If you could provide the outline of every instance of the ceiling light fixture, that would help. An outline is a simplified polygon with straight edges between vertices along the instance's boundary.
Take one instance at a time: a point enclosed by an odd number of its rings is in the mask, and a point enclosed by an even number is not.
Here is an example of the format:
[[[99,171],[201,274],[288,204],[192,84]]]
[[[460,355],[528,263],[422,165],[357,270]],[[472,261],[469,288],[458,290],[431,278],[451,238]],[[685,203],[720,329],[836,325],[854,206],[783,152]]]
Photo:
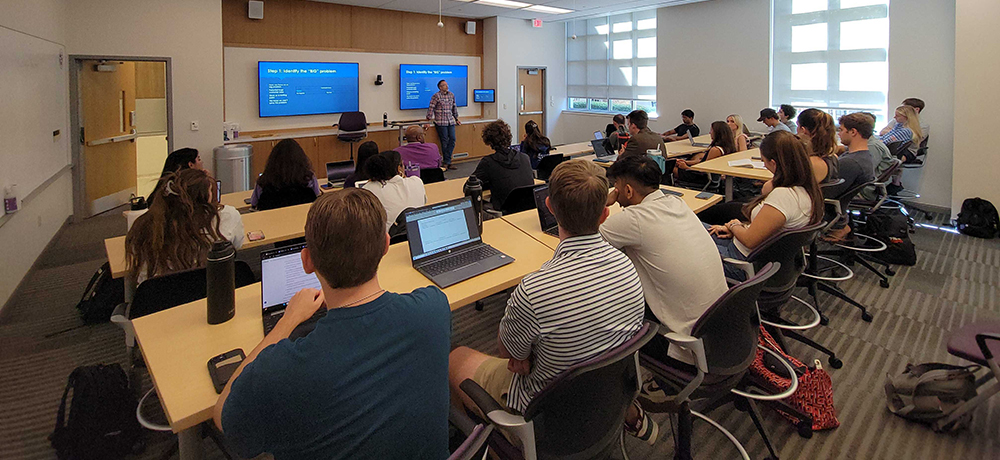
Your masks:
[[[547,6],[541,5],[533,5],[524,9],[536,12],[552,14],[564,14],[573,12],[573,10],[566,9]]]
[[[529,7],[534,5],[527,3],[509,0],[479,0],[475,3],[478,3],[495,6],[507,8],[518,9]]]

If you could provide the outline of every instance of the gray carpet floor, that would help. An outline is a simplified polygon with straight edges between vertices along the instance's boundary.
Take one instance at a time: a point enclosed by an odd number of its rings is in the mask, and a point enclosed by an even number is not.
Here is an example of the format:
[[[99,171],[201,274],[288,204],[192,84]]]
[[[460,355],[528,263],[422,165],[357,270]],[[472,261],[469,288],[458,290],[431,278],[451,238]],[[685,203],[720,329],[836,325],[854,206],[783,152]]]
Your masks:
[[[918,250],[918,265],[900,269],[887,290],[879,287],[875,277],[863,271],[842,286],[856,299],[871,307],[875,321],[866,324],[854,308],[821,293],[821,304],[830,317],[830,325],[807,332],[808,336],[833,348],[845,362],[843,369],[830,369],[841,427],[803,440],[784,419],[764,407],[764,421],[783,458],[835,459],[941,458],[1000,459],[1000,401],[995,399],[974,412],[972,426],[956,434],[935,434],[926,427],[897,418],[885,409],[883,383],[886,374],[900,373],[907,363],[936,361],[960,364],[945,351],[949,331],[984,318],[999,317],[1000,240],[980,240],[930,228],[919,228],[912,236]],[[69,373],[77,366],[126,361],[122,332],[112,324],[84,326],[73,308],[95,269],[105,261],[103,239],[125,233],[124,222],[116,211],[68,225],[57,235],[0,314],[0,459],[50,459],[56,457],[46,438],[53,429],[56,409]],[[453,312],[453,343],[495,353],[495,333],[505,302],[502,295],[489,298],[482,313],[469,306]],[[732,431],[755,459],[766,458],[766,450],[747,415],[725,405],[709,415]],[[695,459],[736,458],[736,452],[722,435],[695,421]],[[674,449],[666,416],[655,416],[661,424],[661,439],[652,447],[629,437],[627,444],[632,459],[670,458]],[[134,458],[157,458],[174,440],[170,434],[149,434],[147,450]],[[789,351],[806,362],[823,356],[794,342]],[[212,441],[205,440],[206,458],[223,458]],[[449,178],[470,174],[474,163],[464,163],[459,171],[448,171]],[[240,258],[258,267],[257,251],[241,251]],[[943,216],[933,216],[932,224],[942,224]]]

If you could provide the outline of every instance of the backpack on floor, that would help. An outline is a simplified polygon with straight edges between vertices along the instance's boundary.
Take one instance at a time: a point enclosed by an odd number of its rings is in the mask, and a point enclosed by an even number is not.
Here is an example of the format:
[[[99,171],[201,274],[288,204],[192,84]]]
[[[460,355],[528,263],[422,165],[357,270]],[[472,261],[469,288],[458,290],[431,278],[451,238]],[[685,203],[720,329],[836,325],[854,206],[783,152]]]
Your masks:
[[[113,311],[118,304],[124,301],[124,278],[114,279],[111,272],[110,264],[106,262],[97,270],[88,284],[80,301],[76,306],[84,322],[90,324],[105,322],[109,321]]]
[[[964,200],[959,214],[957,220],[957,227],[960,232],[967,235],[982,238],[990,239],[996,236],[1000,222],[1000,217],[994,205],[988,201],[977,197]]]
[[[887,375],[885,382],[886,403],[889,411],[898,416],[910,420],[931,425],[934,430],[940,432],[956,431],[968,426],[971,421],[971,413],[965,413],[953,423],[943,426],[935,422],[943,421],[956,409],[977,394],[975,372],[981,368],[977,365],[965,366],[956,366],[939,363],[927,363],[917,365],[907,364],[903,373],[897,376]]]
[[[49,438],[59,460],[78,460],[122,458],[142,447],[140,436],[142,432],[136,416],[137,401],[129,386],[127,377],[121,366],[117,363],[109,365],[84,366],[74,369],[70,376],[59,406],[55,428]],[[72,396],[67,420],[67,400],[71,392]]]
[[[880,208],[868,216],[866,223],[861,233],[872,237],[882,242],[888,247],[883,251],[870,253],[871,256],[892,265],[915,266],[917,258],[914,245],[909,236],[909,220],[898,208]]]

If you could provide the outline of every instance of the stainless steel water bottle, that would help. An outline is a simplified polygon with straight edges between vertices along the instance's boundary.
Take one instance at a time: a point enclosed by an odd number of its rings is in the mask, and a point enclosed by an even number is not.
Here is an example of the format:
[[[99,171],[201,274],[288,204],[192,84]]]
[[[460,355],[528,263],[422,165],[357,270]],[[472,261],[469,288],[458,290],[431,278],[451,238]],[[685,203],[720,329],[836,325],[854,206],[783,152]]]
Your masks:
[[[471,197],[474,210],[477,217],[477,223],[480,235],[482,235],[483,229],[483,193],[482,182],[474,175],[470,175],[463,188],[464,196]]]

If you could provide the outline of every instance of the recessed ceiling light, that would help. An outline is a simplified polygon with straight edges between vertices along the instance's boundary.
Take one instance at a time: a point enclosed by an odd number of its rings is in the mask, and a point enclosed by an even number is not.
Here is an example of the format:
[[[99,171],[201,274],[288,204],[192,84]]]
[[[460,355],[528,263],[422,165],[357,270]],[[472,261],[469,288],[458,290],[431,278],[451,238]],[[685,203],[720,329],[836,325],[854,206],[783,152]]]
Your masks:
[[[477,3],[479,3],[501,7],[518,9],[533,6],[532,4],[515,1],[509,0],[478,0]]]
[[[572,10],[559,8],[541,5],[533,5],[524,9],[528,10],[542,13],[557,14],[564,14],[569,13],[574,11]]]

